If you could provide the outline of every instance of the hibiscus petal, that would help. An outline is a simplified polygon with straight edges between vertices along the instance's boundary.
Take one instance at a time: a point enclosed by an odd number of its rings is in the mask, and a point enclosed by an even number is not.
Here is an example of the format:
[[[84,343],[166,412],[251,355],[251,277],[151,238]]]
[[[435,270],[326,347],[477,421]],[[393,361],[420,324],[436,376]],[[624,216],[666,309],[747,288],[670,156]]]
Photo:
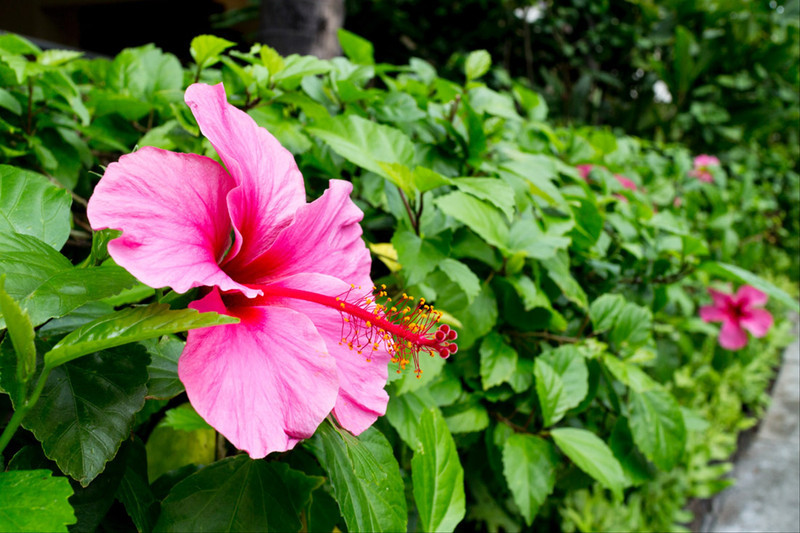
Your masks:
[[[719,344],[724,348],[731,350],[738,350],[744,347],[748,341],[746,332],[735,321],[725,320],[722,325],[719,337]]]
[[[269,250],[260,257],[248,264],[238,262],[229,264],[226,269],[234,278],[244,283],[265,283],[300,273],[315,273],[326,274],[368,290],[372,285],[369,276],[371,261],[370,255],[361,237],[362,231],[359,223],[364,215],[349,197],[353,186],[348,182],[331,179],[329,187],[321,197],[297,210],[294,221],[276,238]]]
[[[231,194],[228,200],[229,209],[236,232],[236,241],[226,261],[234,259],[247,263],[264,252],[281,229],[290,222],[296,209],[305,203],[305,190],[302,176],[291,153],[282,146],[266,129],[259,127],[249,115],[228,103],[223,85],[192,84],[185,92],[185,100],[191,109],[203,134],[209,139],[238,186]]]
[[[762,306],[767,303],[768,297],[765,293],[749,285],[743,285],[737,290],[735,297],[736,301],[740,303],[745,308],[755,306]]]
[[[718,308],[712,305],[713,306],[705,306],[701,307],[699,313],[702,320],[706,322],[719,322],[725,320],[727,316],[724,310]]]
[[[180,154],[144,146],[136,152],[121,157],[119,161],[109,165],[88,203],[87,214],[93,230],[111,228],[123,231],[122,236],[109,242],[108,249],[115,261],[144,283],[154,287],[168,286],[179,292],[185,292],[193,287],[215,285],[224,290],[240,290],[249,295],[259,294],[233,281],[218,265],[228,247],[231,224],[226,205],[226,196],[235,184],[221,166],[211,159],[193,154]]]
[[[720,291],[718,291],[712,288],[708,288],[708,292],[713,300],[714,306],[720,309],[726,309],[733,305],[732,299],[731,295]]]
[[[754,336],[759,338],[765,336],[768,331],[773,325],[773,317],[769,312],[763,309],[750,309],[740,321],[740,326],[751,332]]]
[[[214,311],[240,317],[239,324],[192,330],[178,364],[178,371],[191,403],[200,415],[238,448],[247,451],[252,458],[261,458],[272,452],[290,450],[300,440],[310,437],[335,405],[338,389],[335,359],[328,353],[324,341],[309,318],[292,309],[283,307],[226,307],[217,289],[190,306],[201,311]]]
[[[377,350],[365,349],[362,355],[341,343],[343,319],[339,311],[318,304],[297,300],[286,300],[281,304],[289,306],[310,318],[325,341],[329,352],[335,358],[339,383],[339,392],[333,412],[340,424],[354,434],[359,434],[372,425],[378,417],[385,413],[389,397],[384,389],[388,375],[388,363],[391,357],[381,342]],[[351,286],[334,277],[318,274],[299,274],[282,280],[275,285],[313,292],[335,297],[347,293]],[[259,299],[269,298],[269,285],[264,289],[265,297]]]

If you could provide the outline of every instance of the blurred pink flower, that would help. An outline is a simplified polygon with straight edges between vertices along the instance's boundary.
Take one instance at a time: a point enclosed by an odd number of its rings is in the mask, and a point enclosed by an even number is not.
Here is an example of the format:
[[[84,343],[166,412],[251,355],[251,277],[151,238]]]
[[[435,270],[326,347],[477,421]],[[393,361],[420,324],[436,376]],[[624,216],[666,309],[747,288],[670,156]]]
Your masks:
[[[705,182],[712,183],[714,182],[713,176],[709,169],[710,167],[719,166],[721,162],[714,156],[702,154],[694,157],[694,168],[689,173],[689,175],[695,177],[700,180]]]
[[[422,349],[445,356],[455,351],[454,331],[428,333],[438,314],[414,309],[415,330],[395,324],[397,317],[370,297],[354,295],[360,286],[371,289],[370,256],[361,237],[362,211],[350,200],[351,183],[334,179],[321,197],[307,204],[303,179],[290,152],[242,111],[228,104],[223,85],[193,84],[184,95],[204,135],[212,142],[225,167],[210,158],[145,147],[109,165],[88,204],[88,216],[93,229],[114,228],[123,232],[107,246],[112,257],[144,283],[156,287],[169,286],[178,293],[202,286],[201,297],[189,307],[239,317],[240,323],[190,331],[178,366],[179,376],[196,411],[231,442],[254,458],[293,448],[299,440],[309,437],[331,412],[342,426],[358,435],[385,412],[388,399],[385,389],[388,361]],[[409,350],[398,346],[399,340],[410,345]]]
[[[761,307],[766,304],[768,298],[766,294],[749,285],[742,285],[734,295],[725,293],[709,288],[708,291],[713,300],[713,305],[700,307],[700,317],[706,322],[722,322],[719,338],[719,344],[724,348],[731,350],[737,350],[742,348],[747,344],[748,338],[745,329],[756,337],[763,337],[771,327],[773,323],[773,318],[770,313]]]
[[[613,175],[623,187],[630,190],[635,191],[638,189],[636,184],[633,181],[626,177],[618,174]]]
[[[631,179],[619,174],[614,174],[614,176],[617,180],[624,188],[635,191],[638,190],[637,186]],[[575,167],[578,171],[583,179],[588,182],[590,173],[595,167],[595,165],[589,164],[580,164]],[[596,168],[606,169],[602,165]],[[619,197],[625,199],[620,195],[616,195]]]
[[[588,181],[589,172],[590,173],[594,166],[595,165],[587,164],[580,164],[575,167],[578,171],[583,179]]]

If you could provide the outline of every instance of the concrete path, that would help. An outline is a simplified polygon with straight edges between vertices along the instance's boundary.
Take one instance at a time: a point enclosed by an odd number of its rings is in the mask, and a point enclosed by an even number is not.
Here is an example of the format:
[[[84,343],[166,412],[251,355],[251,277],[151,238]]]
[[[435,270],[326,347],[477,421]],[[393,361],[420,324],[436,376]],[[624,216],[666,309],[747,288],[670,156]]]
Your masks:
[[[737,480],[736,484],[716,497],[712,505],[712,511],[705,522],[703,531],[717,533],[740,532],[800,532],[800,343],[796,341],[785,351],[783,364],[774,388],[772,402],[754,440],[738,461],[732,475]]]

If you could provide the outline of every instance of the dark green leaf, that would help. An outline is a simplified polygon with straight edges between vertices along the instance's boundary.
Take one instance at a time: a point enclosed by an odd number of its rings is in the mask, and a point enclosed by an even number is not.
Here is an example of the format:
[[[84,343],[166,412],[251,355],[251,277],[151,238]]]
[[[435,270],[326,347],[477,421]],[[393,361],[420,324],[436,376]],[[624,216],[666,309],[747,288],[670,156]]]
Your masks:
[[[215,463],[187,477],[174,486],[162,505],[162,510],[154,531],[175,532],[206,532],[299,531],[302,526],[300,515],[308,504],[312,491],[324,482],[321,478],[308,476],[291,468],[284,463],[250,459],[245,455],[238,455]]]
[[[464,473],[453,438],[439,410],[427,409],[421,415],[419,436],[421,446],[415,452],[411,462],[414,499],[417,505],[423,531],[452,531],[465,516]]]
[[[123,446],[127,448],[127,454],[126,469],[116,492],[116,496],[125,507],[129,515],[140,533],[148,533],[153,530],[159,511],[159,505],[152,492],[147,473],[147,466],[146,453],[143,443],[136,437],[133,441],[126,442]]]
[[[342,430],[338,430],[328,423],[322,423],[310,444],[313,452],[329,475],[333,488],[333,492],[349,530],[354,531],[406,531],[407,513],[403,485],[399,472],[399,466],[390,445],[382,434],[374,428],[369,429],[356,438]]]
[[[508,345],[498,333],[492,332],[483,339],[480,349],[480,372],[482,380],[482,386],[485,391],[492,387],[509,381],[517,368],[518,354],[512,347]]]
[[[623,296],[616,294],[603,294],[590,304],[589,314],[592,321],[594,332],[599,333],[611,329],[617,321],[620,313],[626,302]]]
[[[160,339],[148,339],[140,342],[151,356],[151,361],[148,367],[149,378],[148,385],[148,397],[162,399],[169,399],[184,391],[184,387],[179,378],[177,371],[178,359],[184,348],[185,343],[176,337],[170,336],[165,336]]]

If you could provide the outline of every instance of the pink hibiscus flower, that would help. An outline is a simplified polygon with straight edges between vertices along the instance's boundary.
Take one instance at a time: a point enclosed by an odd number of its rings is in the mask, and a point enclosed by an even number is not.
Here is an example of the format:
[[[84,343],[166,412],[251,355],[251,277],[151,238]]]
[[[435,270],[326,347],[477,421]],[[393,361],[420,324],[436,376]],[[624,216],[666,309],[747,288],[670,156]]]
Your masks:
[[[712,174],[710,171],[710,167],[719,166],[720,162],[718,157],[702,154],[694,157],[694,168],[688,174],[704,182],[713,183],[714,179]]]
[[[621,185],[625,188],[634,191],[638,190],[637,186],[631,179],[619,174],[614,174],[614,176]],[[575,167],[578,171],[583,179],[588,182],[590,173],[595,167],[595,165],[589,164],[580,164]],[[627,201],[628,200],[618,194],[617,196]],[[606,168],[602,166],[598,168]]]
[[[773,318],[771,314],[760,306],[766,304],[768,298],[766,294],[749,285],[744,285],[733,295],[717,291],[711,288],[707,289],[713,300],[713,305],[700,307],[700,317],[706,322],[722,322],[719,338],[719,344],[724,348],[731,350],[737,350],[742,348],[748,343],[747,330],[756,337],[764,337],[773,324]]]
[[[412,305],[408,297],[391,309],[377,303],[359,287],[372,288],[370,255],[364,244],[359,223],[364,215],[350,199],[351,183],[334,179],[321,197],[307,204],[303,180],[292,155],[266,130],[258,127],[246,113],[228,104],[223,86],[194,84],[184,95],[204,135],[211,141],[225,166],[207,157],[145,147],[109,165],[88,204],[88,216],[93,229],[115,228],[123,234],[107,245],[116,262],[148,285],[183,291],[202,286],[202,297],[189,307],[239,317],[240,323],[190,331],[178,365],[179,376],[196,411],[236,446],[256,458],[293,448],[299,440],[309,437],[331,412],[343,427],[358,435],[385,412],[388,396],[384,390],[390,358],[404,365],[421,350],[445,356],[456,351],[455,332],[444,325],[430,332],[440,314],[424,304]]]

